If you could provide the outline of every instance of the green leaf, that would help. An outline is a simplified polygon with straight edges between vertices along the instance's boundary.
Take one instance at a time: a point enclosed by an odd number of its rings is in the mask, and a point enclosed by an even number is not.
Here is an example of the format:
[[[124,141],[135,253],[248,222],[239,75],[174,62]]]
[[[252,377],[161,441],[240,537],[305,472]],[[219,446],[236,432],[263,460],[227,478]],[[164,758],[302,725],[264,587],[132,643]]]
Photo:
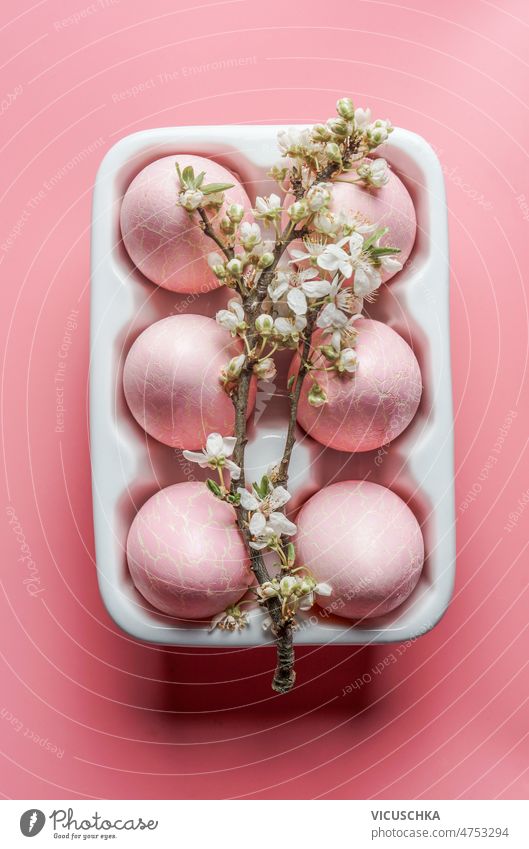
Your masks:
[[[368,238],[364,242],[363,249],[365,250],[373,245],[373,243],[384,236],[389,230],[389,228],[385,227],[377,230]]]
[[[264,499],[270,491],[270,482],[268,476],[264,475],[259,483],[254,481],[253,486],[254,490],[256,491],[260,499]]]
[[[371,248],[371,254],[376,257],[396,254],[400,253],[400,248],[387,246],[385,247]]]
[[[296,557],[295,547],[293,543],[289,542],[286,548],[286,552],[287,562],[290,568],[294,565]]]
[[[222,497],[222,493],[220,487],[215,481],[211,479],[207,479],[206,484],[209,490],[217,497]]]
[[[182,173],[182,179],[187,188],[191,189],[195,188],[195,182],[194,171],[192,166],[186,166]]]
[[[205,172],[203,170],[195,179],[195,188],[200,188],[203,182],[205,176]]]
[[[267,496],[269,493],[271,489],[270,483],[269,479],[267,475],[264,475],[261,480],[261,490],[263,493],[263,498]]]
[[[296,374],[292,374],[289,378],[287,382],[287,389],[290,390],[291,390],[294,384],[296,378]]]
[[[233,187],[235,184],[221,183],[213,183],[201,186],[201,190],[204,195],[214,194],[215,193],[222,192]]]

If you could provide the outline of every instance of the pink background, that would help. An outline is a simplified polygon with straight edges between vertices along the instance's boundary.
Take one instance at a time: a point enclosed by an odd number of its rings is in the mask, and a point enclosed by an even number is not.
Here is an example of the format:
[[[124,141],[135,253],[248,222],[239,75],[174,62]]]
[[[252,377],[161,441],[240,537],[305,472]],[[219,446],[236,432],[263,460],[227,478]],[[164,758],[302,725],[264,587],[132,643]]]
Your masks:
[[[529,13],[525,2],[382,2],[378,0],[326,5],[314,0],[300,4],[240,0],[194,4],[180,0],[65,2],[45,0],[32,4],[3,3],[2,50],[2,163],[7,176],[1,199],[0,259],[2,278],[4,514],[0,526],[3,542],[1,649],[4,660],[1,705],[3,794],[16,798],[139,798],[234,797],[527,798],[529,783],[527,713],[527,547],[529,484],[527,469],[527,302],[522,274],[528,258],[529,212],[526,190],[529,67],[526,61]],[[299,687],[289,697],[274,697],[269,688],[271,651],[175,651],[138,644],[117,630],[102,606],[94,569],[86,395],[88,358],[90,201],[94,176],[102,155],[121,136],[153,126],[225,122],[311,122],[327,117],[342,92],[425,137],[436,147],[447,176],[451,243],[458,559],[456,594],[449,611],[434,631],[408,646],[298,650]],[[64,355],[64,432],[56,433],[56,375],[60,349]],[[61,348],[71,310],[78,310],[77,325]],[[31,570],[42,592],[32,596],[24,582]],[[207,69],[207,63],[241,59],[235,68]],[[342,695],[362,674],[372,681]]]

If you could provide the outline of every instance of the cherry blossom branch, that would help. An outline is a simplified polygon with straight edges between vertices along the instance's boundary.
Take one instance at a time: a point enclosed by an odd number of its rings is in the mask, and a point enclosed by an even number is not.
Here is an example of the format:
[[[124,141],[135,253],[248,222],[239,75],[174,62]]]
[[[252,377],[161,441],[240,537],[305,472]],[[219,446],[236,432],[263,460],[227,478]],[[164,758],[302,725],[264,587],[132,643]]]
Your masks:
[[[181,185],[180,204],[192,214],[198,210],[202,229],[222,252],[208,257],[213,272],[220,282],[241,296],[242,303],[235,297],[216,316],[218,323],[244,342],[244,352],[230,359],[220,377],[233,402],[235,414],[235,437],[210,434],[204,453],[183,452],[192,460],[219,471],[220,486],[209,479],[207,485],[217,497],[235,506],[236,521],[246,545],[260,603],[267,608],[277,647],[277,665],[272,686],[279,693],[289,692],[295,681],[292,631],[297,611],[310,609],[316,595],[328,595],[333,591],[327,584],[318,584],[306,569],[295,565],[295,547],[287,541],[297,530],[283,512],[290,495],[285,487],[295,440],[297,413],[304,379],[311,369],[310,357],[313,332],[316,322],[331,339],[319,348],[329,365],[322,370],[348,376],[356,371],[353,324],[362,308],[362,297],[374,293],[382,281],[382,270],[394,270],[396,249],[379,245],[386,230],[375,230],[353,215],[331,212],[331,188],[326,182],[354,169],[358,180],[377,188],[389,180],[386,160],[365,159],[393,130],[388,120],[370,121],[370,110],[356,109],[348,97],[337,101],[338,116],[310,129],[279,132],[279,147],[290,166],[274,166],[269,174],[296,200],[288,206],[276,195],[256,198],[254,213],[256,224],[244,220],[245,210],[239,203],[225,207],[218,236],[204,208],[210,206],[220,209],[227,184],[203,185],[204,174],[195,175],[191,166],[178,173]],[[290,413],[282,458],[272,473],[247,489],[244,466],[247,437],[247,411],[252,379],[267,377],[276,372],[272,356],[278,348],[295,348],[301,342],[299,369],[290,393]],[[235,604],[213,624],[225,629],[244,627],[248,619]],[[306,236],[305,251],[292,251],[297,270],[279,268],[279,262],[289,244]],[[315,379],[307,400],[316,407],[328,401],[325,392]],[[271,579],[261,551],[265,549],[278,555],[279,572]],[[270,242],[260,228],[261,221],[274,230],[275,238]],[[224,484],[222,467],[230,469],[232,480],[229,491]],[[343,282],[352,278],[355,286],[349,292]],[[279,223],[287,215],[289,222],[281,232]]]

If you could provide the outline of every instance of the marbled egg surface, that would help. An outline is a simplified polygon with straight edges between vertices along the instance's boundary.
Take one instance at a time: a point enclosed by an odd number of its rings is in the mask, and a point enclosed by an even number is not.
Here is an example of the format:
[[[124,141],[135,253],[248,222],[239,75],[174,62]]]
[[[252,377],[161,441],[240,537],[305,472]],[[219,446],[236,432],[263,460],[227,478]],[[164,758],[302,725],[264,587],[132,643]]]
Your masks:
[[[374,450],[394,439],[409,425],[415,415],[421,398],[422,384],[420,369],[413,351],[400,335],[383,323],[369,319],[360,319],[355,324],[358,334],[356,345],[359,366],[353,375],[339,375],[334,372],[316,371],[314,375],[327,394],[328,402],[319,408],[308,404],[308,395],[311,384],[310,378],[304,378],[297,416],[298,422],[308,434],[322,444],[341,451],[356,452]],[[315,364],[323,368],[329,364],[320,352],[314,352],[312,359]],[[329,340],[318,330],[313,336],[313,348]],[[299,354],[295,354],[289,374],[299,369]]]
[[[183,619],[208,619],[239,600],[246,592],[253,579],[243,539],[235,523],[235,512],[232,507],[214,497],[201,482],[185,482],[170,486],[153,495],[137,513],[130,529],[127,541],[127,559],[133,582],[145,599],[163,613]]]
[[[125,247],[133,262],[148,279],[166,289],[180,293],[201,293],[215,288],[220,284],[207,264],[207,254],[218,250],[215,244],[200,228],[177,202],[180,188],[175,162],[183,169],[188,165],[192,166],[196,175],[206,171],[205,183],[233,183],[233,187],[225,192],[226,204],[235,203],[242,204],[249,214],[251,207],[250,201],[240,182],[226,169],[212,160],[187,154],[179,154],[158,159],[146,166],[134,179],[126,191],[121,208],[121,230]],[[214,217],[214,229],[217,229],[222,214],[207,210],[210,218]]]
[[[242,340],[236,340],[214,320],[204,316],[184,314],[165,318],[149,326],[134,342],[125,361],[123,376],[124,393],[133,416],[145,431],[164,444],[177,448],[195,450],[203,447],[209,434],[216,431],[224,436],[233,434],[235,418],[232,401],[220,383],[221,370],[232,357],[241,353],[243,346]],[[255,382],[251,388],[248,414],[254,406]]]
[[[329,209],[333,212],[343,211],[362,214],[369,222],[381,227],[388,227],[389,231],[380,241],[381,246],[390,246],[399,248],[401,252],[395,256],[403,266],[406,262],[415,242],[417,223],[413,202],[404,184],[394,172],[390,172],[388,184],[380,188],[366,187],[360,184],[353,185],[342,182],[333,182],[332,199]],[[382,272],[383,281],[389,280],[396,272]],[[347,173],[342,177],[347,180]]]
[[[413,513],[403,500],[388,488],[366,481],[347,481],[333,484],[319,491],[303,506],[296,520],[298,527],[296,546],[299,562],[304,563],[318,581],[328,583],[333,589],[329,597],[317,596],[318,603],[326,610],[336,615],[350,619],[371,618],[389,612],[406,600],[417,584],[424,561],[424,544],[420,527]]]

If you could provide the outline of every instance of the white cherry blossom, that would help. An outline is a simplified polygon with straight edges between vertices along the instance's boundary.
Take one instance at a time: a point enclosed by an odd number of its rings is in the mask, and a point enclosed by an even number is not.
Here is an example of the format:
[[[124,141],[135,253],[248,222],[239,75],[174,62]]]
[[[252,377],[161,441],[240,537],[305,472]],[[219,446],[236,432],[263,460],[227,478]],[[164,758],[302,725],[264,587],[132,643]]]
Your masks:
[[[295,156],[305,152],[309,152],[315,148],[314,144],[311,137],[311,130],[307,128],[302,129],[296,128],[290,128],[287,130],[280,130],[277,137],[278,142],[278,146],[283,156]]]
[[[324,334],[330,333],[332,336],[331,342],[336,351],[340,351],[342,340],[348,336],[352,336],[352,330],[354,322],[363,317],[359,313],[350,317],[336,306],[336,303],[332,302],[327,304],[318,316],[316,322],[317,327],[323,330]]]
[[[239,237],[241,242],[245,249],[250,250],[262,242],[262,235],[261,230],[258,224],[245,221],[239,226]]]
[[[384,256],[380,258],[381,267],[384,272],[394,274],[401,270],[403,266],[399,260],[394,257],[388,256]]]
[[[342,245],[346,243],[348,238],[337,243],[328,244],[323,252],[318,256],[317,261],[318,266],[324,270],[334,274],[339,272],[346,278],[350,278],[353,273],[353,266],[354,258],[343,249]]]
[[[251,492],[244,488],[239,487],[237,491],[240,496],[240,505],[251,514],[249,522],[249,530],[253,538],[249,545],[256,550],[261,550],[279,541],[282,535],[290,536],[296,533],[297,528],[280,510],[289,500],[291,496],[285,488],[280,486],[274,488],[270,486],[268,494],[262,499],[254,487]]]
[[[341,350],[338,358],[334,364],[335,370],[340,373],[346,372],[352,374],[357,370],[358,364],[358,356],[355,350],[349,347],[346,347]]]
[[[316,213],[328,205],[331,199],[331,191],[332,185],[328,183],[319,183],[312,186],[307,193],[306,199],[310,211]]]
[[[229,331],[234,335],[240,330],[244,330],[246,326],[244,310],[239,300],[234,298],[228,302],[227,309],[223,309],[217,312],[216,316],[216,320],[219,325]]]
[[[275,279],[268,289],[268,293],[271,300],[275,304],[285,301],[292,313],[297,316],[302,316],[306,314],[308,307],[307,298],[315,298],[322,297],[330,290],[328,281],[319,279],[318,271],[312,267],[296,272],[280,270]]]
[[[301,315],[290,318],[284,317],[277,317],[274,322],[274,327],[277,334],[280,338],[286,341],[291,340],[295,342],[299,341],[301,332],[306,328],[307,321],[304,315]]]
[[[266,220],[273,220],[280,217],[282,210],[281,198],[275,194],[271,194],[269,197],[265,198],[257,196],[254,213],[257,219],[258,218]]]
[[[354,288],[355,294],[362,297],[366,297],[374,293],[380,286],[382,282],[382,277],[379,269],[374,267],[369,261],[359,259],[355,265]]]
[[[289,264],[296,264],[308,260],[312,262],[316,262],[317,258],[324,250],[326,246],[325,240],[321,238],[316,239],[314,238],[306,238],[302,241],[305,248],[305,251],[295,248],[291,248],[289,252],[292,258],[289,260]]]
[[[205,196],[200,190],[192,189],[188,189],[184,192],[180,193],[179,200],[180,205],[189,212],[196,210],[203,201]]]
[[[354,116],[355,123],[358,128],[362,129],[366,127],[369,123],[371,119],[371,111],[369,108],[365,109],[359,107],[355,109]]]
[[[376,188],[380,188],[388,183],[390,176],[390,170],[387,161],[383,158],[378,158],[373,160],[365,159],[360,165],[357,170],[357,174],[370,185]]]
[[[311,589],[306,589],[299,602],[299,609],[303,611],[309,610],[315,602],[315,595],[327,597],[332,594],[332,587],[328,584],[324,582],[320,582],[315,584],[312,580],[313,585]],[[307,585],[310,586],[310,580],[305,579]]]
[[[277,577],[260,585],[257,589],[257,594],[261,601],[276,597],[280,599],[284,608],[289,608],[293,614],[298,610],[309,610],[314,604],[316,595],[327,596],[332,595],[332,587],[324,582],[317,583],[311,575],[301,576],[294,574],[288,574],[281,577]],[[262,626],[265,630],[270,626],[266,619]]]
[[[233,480],[238,480],[241,473],[241,468],[228,458],[233,454],[236,442],[236,437],[224,437],[218,433],[212,433],[207,437],[206,446],[201,452],[197,452],[184,450],[183,455],[188,461],[196,463],[202,468],[220,469],[225,468],[228,470]]]
[[[363,297],[371,294],[378,289],[382,281],[382,277],[379,269],[375,267],[364,252],[364,239],[361,233],[355,232],[349,237],[345,238],[334,244],[329,244],[317,260],[318,266],[332,273],[340,272],[347,279],[354,275],[354,293]],[[343,249],[347,243],[349,249],[349,253]]]
[[[312,268],[308,268],[301,271],[291,277],[292,285],[289,290],[287,296],[287,302],[291,310],[296,316],[305,315],[308,308],[307,298],[311,299],[324,297],[329,290],[329,281],[320,279],[317,270]]]
[[[248,626],[249,622],[249,615],[246,611],[241,611],[239,605],[232,605],[225,610],[217,614],[212,618],[209,629],[211,633],[217,626],[220,630],[235,631],[241,630]]]

